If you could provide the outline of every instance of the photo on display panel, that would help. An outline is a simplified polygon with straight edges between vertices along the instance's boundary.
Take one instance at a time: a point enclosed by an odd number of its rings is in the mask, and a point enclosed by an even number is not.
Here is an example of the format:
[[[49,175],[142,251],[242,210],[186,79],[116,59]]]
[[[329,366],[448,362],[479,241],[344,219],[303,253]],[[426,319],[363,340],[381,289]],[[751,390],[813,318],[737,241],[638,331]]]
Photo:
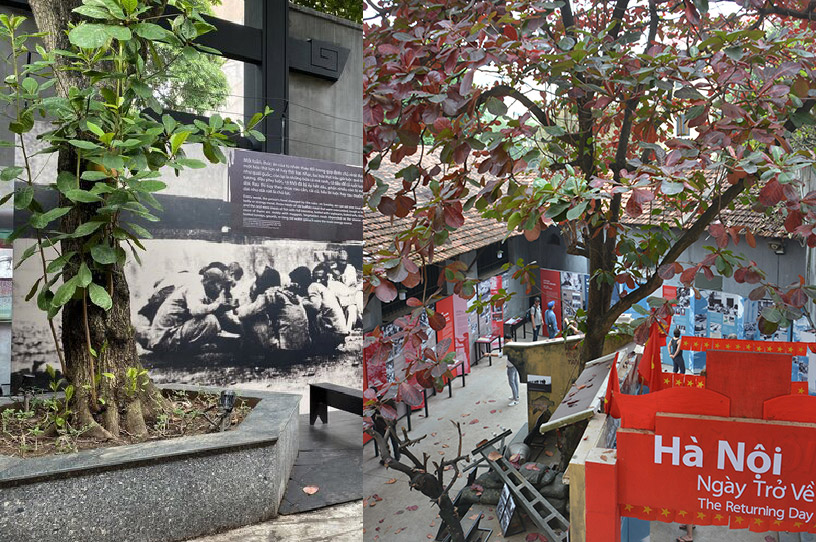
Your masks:
[[[168,180],[168,193],[157,196],[164,208],[160,222],[148,225],[154,238],[143,241],[146,249],[139,254],[141,265],[131,257],[125,269],[130,289],[130,308],[140,359],[156,383],[174,382],[196,385],[231,385],[247,388],[305,393],[309,382],[322,381],[358,388],[362,379],[362,201],[355,201],[353,183],[362,182],[360,168],[307,159],[236,150],[230,153],[231,165],[209,168],[204,175],[186,172],[180,180]],[[23,299],[38,275],[34,259],[29,259],[15,271],[13,336],[11,358],[12,388],[24,384],[47,388],[47,365],[56,367],[56,352],[45,315]],[[29,238],[14,241],[14,255],[21,255],[32,242]],[[296,216],[291,209],[308,199],[310,212]],[[342,197],[329,197],[332,185]],[[312,190],[322,192],[313,198]],[[26,219],[15,215],[16,222]]]

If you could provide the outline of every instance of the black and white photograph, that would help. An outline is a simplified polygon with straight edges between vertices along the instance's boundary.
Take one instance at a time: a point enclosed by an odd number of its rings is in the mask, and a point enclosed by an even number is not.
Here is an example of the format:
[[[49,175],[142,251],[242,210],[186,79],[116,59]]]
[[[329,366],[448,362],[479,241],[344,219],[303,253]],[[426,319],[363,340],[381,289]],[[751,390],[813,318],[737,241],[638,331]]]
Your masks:
[[[255,220],[248,228],[239,219],[249,211],[247,191],[241,192],[242,183],[252,187],[254,197],[283,183],[280,171],[299,178],[298,190],[290,189],[284,198],[307,198],[306,180],[311,173],[320,176],[320,187],[339,179],[349,202],[354,168],[315,160],[233,150],[241,159],[231,157],[231,165],[209,168],[205,176],[189,170],[156,197],[163,206],[160,223],[144,225],[154,237],[143,241],[146,250],[139,253],[140,263],[130,257],[125,270],[130,290],[132,322],[142,363],[156,383],[174,382],[195,385],[215,385],[306,394],[309,382],[324,381],[357,388],[362,379],[362,214],[347,212],[338,228],[326,227],[334,218],[321,221],[317,215],[324,209],[316,205],[308,217],[281,216],[269,228]],[[22,302],[38,275],[34,259],[27,260],[15,272],[12,353],[12,388],[22,385],[44,388],[48,386],[47,365],[57,366],[57,357],[46,317],[34,304]],[[21,239],[14,242],[14,257],[23,253],[32,240]],[[26,218],[15,214],[15,222]]]

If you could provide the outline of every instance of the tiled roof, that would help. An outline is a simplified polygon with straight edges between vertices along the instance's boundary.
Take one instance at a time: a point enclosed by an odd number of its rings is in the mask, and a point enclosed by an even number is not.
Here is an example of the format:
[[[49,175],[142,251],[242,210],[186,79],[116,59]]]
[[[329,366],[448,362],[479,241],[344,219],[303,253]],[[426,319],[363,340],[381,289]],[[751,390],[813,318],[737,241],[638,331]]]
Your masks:
[[[771,212],[767,213],[753,209],[748,205],[737,201],[732,204],[732,209],[726,208],[720,211],[718,218],[725,227],[741,226],[747,227],[755,236],[768,237],[788,237],[789,233],[784,229],[784,216],[780,213]],[[680,211],[675,209],[659,211],[661,202],[656,199],[643,205],[643,214],[637,217],[633,217],[622,211],[621,223],[629,226],[659,225],[665,222],[674,228],[681,216]],[[707,170],[705,173],[710,183],[714,183],[715,171]],[[622,199],[622,208],[625,208],[630,193],[625,193]],[[694,222],[687,216],[685,221],[689,225]]]
[[[484,218],[474,207],[464,213],[465,221],[464,225],[451,233],[448,241],[442,246],[435,248],[434,261],[456,258],[455,257],[505,239],[508,233],[505,225],[492,218]],[[364,240],[366,250],[373,252],[391,247],[396,235],[411,224],[412,218],[392,218],[366,208],[364,218]],[[410,158],[397,165],[384,159],[379,169],[374,172],[375,176],[389,184],[389,193],[393,194],[402,187],[402,180],[395,177],[396,173],[411,164]],[[438,157],[433,154],[425,154],[421,164],[429,169],[438,163]],[[517,232],[511,232],[510,237],[521,235]],[[417,191],[419,199],[423,196],[422,191]]]
[[[505,239],[507,233],[506,226],[493,219],[484,218],[474,207],[465,213],[465,225],[451,234],[448,242],[436,250],[434,260],[438,261],[451,258]],[[732,209],[723,209],[718,217],[726,227],[737,226],[744,226],[750,229],[755,236],[768,237],[785,237],[789,236],[783,225],[783,217],[778,213],[765,213],[751,209],[747,204],[735,203]],[[410,218],[400,219],[387,217],[378,212],[366,209],[364,220],[364,238],[366,249],[372,252],[390,247],[396,235],[410,224]],[[643,205],[643,214],[635,218],[623,212],[621,222],[628,226],[659,225],[664,222],[674,227],[681,214],[678,210],[663,211],[657,214],[652,214],[661,203],[656,200]],[[411,162],[394,164],[385,159],[375,174],[390,185],[389,193],[397,192],[403,182],[394,175]],[[421,165],[431,169],[439,160],[435,154],[425,154]],[[626,204],[629,194],[624,194],[622,208]],[[520,235],[517,231],[510,236]]]

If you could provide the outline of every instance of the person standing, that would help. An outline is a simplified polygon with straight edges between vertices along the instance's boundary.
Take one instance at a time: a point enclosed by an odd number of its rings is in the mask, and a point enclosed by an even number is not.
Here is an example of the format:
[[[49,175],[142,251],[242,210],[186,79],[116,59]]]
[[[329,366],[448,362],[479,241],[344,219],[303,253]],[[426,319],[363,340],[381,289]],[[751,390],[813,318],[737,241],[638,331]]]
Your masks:
[[[555,338],[559,331],[557,323],[557,319],[553,309],[556,301],[548,301],[547,307],[544,318],[547,329],[548,336],[550,339]]]
[[[530,316],[532,324],[533,330],[533,337],[532,339],[534,342],[538,340],[539,331],[541,328],[542,323],[542,319],[541,302],[539,297],[535,297],[533,306],[530,309]]]
[[[669,344],[669,354],[673,362],[673,373],[685,374],[686,369],[682,350],[680,348],[680,339],[681,333],[679,328],[675,328],[674,335]]]
[[[513,396],[509,398],[510,400],[509,406],[516,406],[519,402],[519,387],[518,372],[515,366],[508,360],[506,362],[506,366],[508,379],[510,386],[512,395]]]

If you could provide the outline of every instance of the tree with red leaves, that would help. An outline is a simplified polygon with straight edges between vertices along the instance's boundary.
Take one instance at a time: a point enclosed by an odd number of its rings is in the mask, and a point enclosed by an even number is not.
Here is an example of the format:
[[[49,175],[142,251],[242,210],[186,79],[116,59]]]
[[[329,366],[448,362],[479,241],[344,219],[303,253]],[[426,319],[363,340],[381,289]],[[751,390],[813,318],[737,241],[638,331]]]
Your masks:
[[[411,288],[422,282],[424,270],[453,231],[465,226],[464,212],[473,207],[533,241],[550,225],[560,228],[570,253],[587,258],[590,276],[582,363],[601,356],[605,339],[618,317],[676,275],[688,286],[699,272],[711,277],[715,273],[757,285],[752,298],[772,297],[777,306],[763,312],[763,331],[801,317],[816,290],[802,282],[791,287],[768,283],[762,270],[736,252],[739,241],[755,246],[754,232],[728,224],[721,212],[738,203],[784,218],[785,229],[816,247],[816,195],[803,181],[816,161],[813,149],[791,148],[792,134],[801,127],[815,124],[816,2],[792,0],[742,0],[715,2],[704,0],[556,0],[367,0],[372,16],[365,26],[364,90],[365,160],[364,191],[368,207],[406,224],[389,249],[365,254],[365,292],[389,303],[397,296],[397,282]],[[414,345],[407,371],[366,399],[372,413],[383,395],[412,402],[410,388],[441,383],[449,371],[449,361],[421,348],[420,316],[425,313],[433,330],[444,326],[426,297],[408,300],[414,312],[404,319],[401,333]],[[463,297],[473,296],[473,285],[460,261],[447,266],[442,275]],[[710,253],[700,262],[685,266],[677,260],[705,232],[716,239]],[[400,188],[392,190],[377,171],[384,160],[399,164]],[[630,227],[625,219],[650,213],[653,227]],[[613,303],[615,283],[628,285],[629,293]],[[677,118],[688,124],[689,136],[674,135]],[[671,310],[664,305],[653,313],[662,318]],[[369,339],[386,351],[388,339]]]

